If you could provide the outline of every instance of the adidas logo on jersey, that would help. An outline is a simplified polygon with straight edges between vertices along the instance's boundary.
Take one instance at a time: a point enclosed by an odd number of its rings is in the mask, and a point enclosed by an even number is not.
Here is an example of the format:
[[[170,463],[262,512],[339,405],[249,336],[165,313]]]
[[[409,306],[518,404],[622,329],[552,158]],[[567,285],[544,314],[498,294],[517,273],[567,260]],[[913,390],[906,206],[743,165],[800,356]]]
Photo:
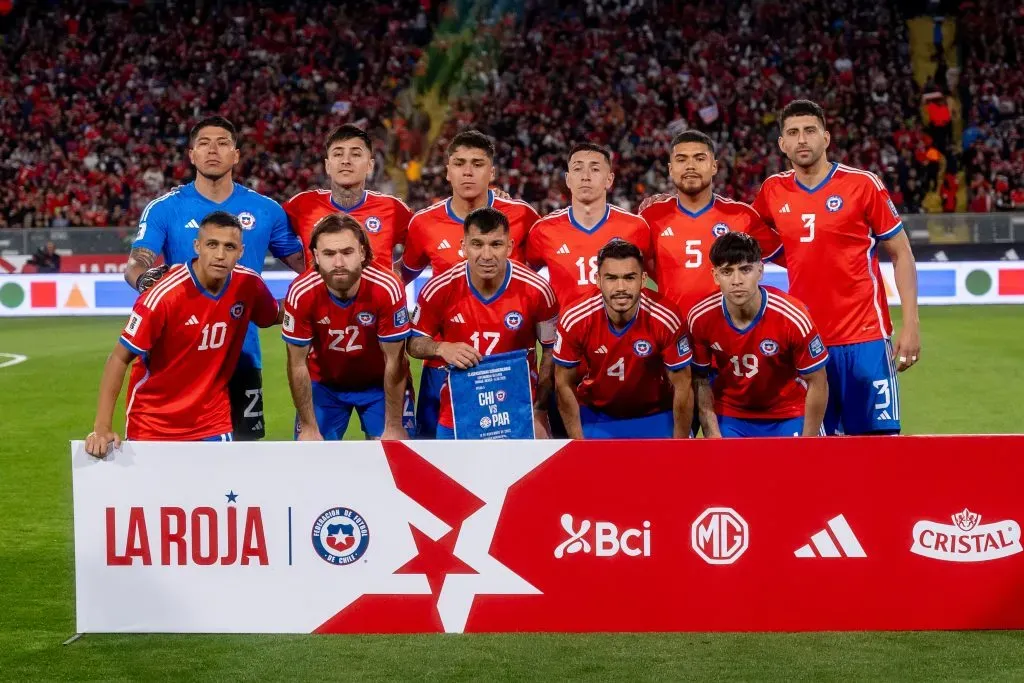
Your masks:
[[[597,354],[606,354],[608,353],[607,349],[605,345],[602,345],[596,349],[594,353]]]
[[[780,213],[789,213],[791,212],[790,207],[788,203],[787,203],[781,208]]]
[[[889,421],[894,420],[888,410],[884,410],[876,416],[876,421]]]
[[[319,323],[317,324],[329,325],[330,321],[329,317],[326,316],[317,321]]]
[[[195,219],[191,219],[185,226],[186,229],[197,229],[200,227],[198,223]]]
[[[186,326],[197,325],[199,322],[196,316],[192,315],[185,324]]]
[[[844,516],[840,514],[827,522],[827,529],[823,529],[811,536],[811,542],[802,546],[794,552],[796,558],[865,558],[867,555]]]
[[[711,349],[721,352],[722,348],[718,342],[714,342],[711,346]]]
[[[674,236],[674,233],[671,227],[672,226],[668,226],[659,236],[668,237]]]
[[[465,324],[465,320],[461,313],[458,313],[449,320],[451,321],[449,322]]]
[[[438,245],[437,249],[440,250],[449,249],[452,247],[451,246],[447,239],[443,239]]]
[[[569,254],[570,250],[567,244],[563,243],[556,253],[559,254]]]

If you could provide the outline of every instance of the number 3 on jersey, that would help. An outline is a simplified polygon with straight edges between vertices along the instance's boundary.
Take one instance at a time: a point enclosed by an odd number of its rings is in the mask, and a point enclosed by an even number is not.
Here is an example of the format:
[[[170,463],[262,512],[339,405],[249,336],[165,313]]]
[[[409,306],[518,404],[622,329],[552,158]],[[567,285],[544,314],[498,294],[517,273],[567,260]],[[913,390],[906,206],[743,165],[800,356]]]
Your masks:
[[[597,256],[590,257],[589,262],[582,256],[577,259],[576,264],[579,270],[579,276],[577,285],[596,284],[597,280]],[[589,265],[589,274],[586,270]]]
[[[807,234],[800,237],[799,242],[813,242],[815,234],[815,228],[816,214],[801,214],[801,218],[803,222],[803,226],[807,230]]]

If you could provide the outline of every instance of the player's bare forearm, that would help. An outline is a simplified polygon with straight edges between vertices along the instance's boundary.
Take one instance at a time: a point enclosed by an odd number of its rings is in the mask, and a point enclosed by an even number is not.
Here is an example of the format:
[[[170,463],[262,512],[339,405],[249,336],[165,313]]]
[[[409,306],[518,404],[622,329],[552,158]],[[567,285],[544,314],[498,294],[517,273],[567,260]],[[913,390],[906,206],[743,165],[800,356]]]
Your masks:
[[[902,326],[894,344],[893,353],[898,371],[902,372],[916,363],[921,351],[918,305],[917,277],[916,264],[909,241],[904,230],[883,243],[892,260],[896,285],[900,297],[902,316]]]
[[[803,436],[816,436],[820,434],[823,420],[827,405],[829,392],[826,369],[822,368],[802,377],[807,384],[807,392],[805,400],[805,410]]]
[[[287,374],[290,391],[298,416],[300,427],[315,427],[317,423],[313,406],[311,379],[306,361],[309,350],[308,346],[302,347],[287,343]]]
[[[714,408],[714,397],[709,377],[701,371],[695,371],[693,383],[698,416],[704,438],[722,438]]]
[[[144,248],[133,248],[130,252],[125,272],[125,280],[133,289],[137,289],[138,278],[146,271],[152,267],[156,259],[156,254],[151,250]]]
[[[435,359],[439,357],[438,350],[440,346],[440,342],[428,337],[413,335],[408,341],[407,347],[409,356],[420,359],[425,360]]]
[[[297,273],[303,273],[305,270],[305,260],[303,251],[299,251],[279,259],[282,263],[292,270]]]
[[[668,373],[674,389],[673,400],[673,438],[689,438],[691,427],[694,403],[691,372],[689,366],[681,370]]]
[[[568,437],[574,439],[583,439],[582,427],[579,406],[575,393],[577,369],[560,366],[555,366],[554,373],[554,381],[558,408]]]
[[[385,426],[394,429],[402,429],[402,424],[404,397],[409,371],[409,367],[405,352],[405,341],[397,342],[385,342],[381,344],[385,357],[384,377],[383,377],[385,397]]]
[[[542,346],[542,352],[539,364],[538,373],[538,386],[535,401],[535,410],[547,411],[554,385],[554,365],[552,352],[551,348]]]
[[[93,428],[95,432],[100,433],[110,432],[112,425],[114,407],[123,385],[125,376],[134,356],[123,346],[119,342],[114,348],[105,363],[101,379],[97,404],[97,408]]]

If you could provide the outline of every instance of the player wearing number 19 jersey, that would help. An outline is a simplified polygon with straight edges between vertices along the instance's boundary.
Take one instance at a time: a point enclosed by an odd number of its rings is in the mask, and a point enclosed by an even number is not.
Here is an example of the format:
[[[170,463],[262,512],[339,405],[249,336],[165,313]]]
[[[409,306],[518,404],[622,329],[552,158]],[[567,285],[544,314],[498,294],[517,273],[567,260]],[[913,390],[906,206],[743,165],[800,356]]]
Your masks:
[[[900,427],[900,403],[896,373],[915,363],[920,350],[917,314],[916,265],[899,215],[882,182],[874,174],[837,163],[829,163],[825,153],[829,140],[821,107],[804,99],[788,104],[781,116],[780,146],[794,164],[794,169],[766,179],[753,206],[781,238],[789,275],[789,292],[806,304],[818,325],[830,355],[828,377],[831,390],[825,429],[831,434],[899,433]],[[879,243],[890,253],[902,306],[903,326],[895,351],[889,341],[893,331],[877,255]]]
[[[638,248],[622,240],[614,240],[600,250],[598,257],[600,292],[585,297],[565,310],[560,319],[553,355],[556,364],[555,379],[559,407],[568,435],[572,438],[683,438],[689,436],[692,411],[689,363],[691,359],[690,347],[676,312],[659,301],[659,296],[643,289],[645,277]],[[586,375],[578,382],[577,368],[585,361]]]

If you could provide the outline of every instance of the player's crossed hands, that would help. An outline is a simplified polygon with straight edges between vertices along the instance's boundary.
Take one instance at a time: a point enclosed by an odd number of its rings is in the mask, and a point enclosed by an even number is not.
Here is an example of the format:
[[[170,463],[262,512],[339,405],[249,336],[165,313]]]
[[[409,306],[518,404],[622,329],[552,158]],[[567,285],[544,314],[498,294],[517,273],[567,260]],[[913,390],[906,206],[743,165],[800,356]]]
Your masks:
[[[482,357],[478,350],[472,346],[463,342],[443,342],[439,344],[437,352],[445,362],[458,368],[464,370],[478,365]]]
[[[111,447],[115,448],[119,448],[121,444],[120,436],[108,429],[91,432],[86,438],[85,446],[87,454],[101,459],[107,456]]]

